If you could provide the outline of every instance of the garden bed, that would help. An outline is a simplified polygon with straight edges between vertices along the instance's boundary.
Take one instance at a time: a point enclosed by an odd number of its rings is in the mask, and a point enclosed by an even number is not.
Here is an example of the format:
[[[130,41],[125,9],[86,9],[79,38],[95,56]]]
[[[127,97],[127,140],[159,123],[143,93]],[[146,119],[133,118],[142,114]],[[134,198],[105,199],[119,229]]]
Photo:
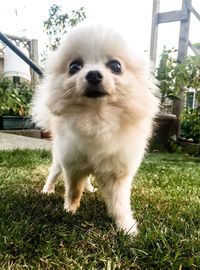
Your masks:
[[[182,142],[178,141],[177,144],[177,145],[181,147],[181,151],[184,153],[194,156],[200,156],[200,144],[188,142]]]
[[[5,130],[9,130],[26,129],[32,129],[34,128],[34,124],[33,123],[29,117],[15,116],[1,116],[1,128]]]

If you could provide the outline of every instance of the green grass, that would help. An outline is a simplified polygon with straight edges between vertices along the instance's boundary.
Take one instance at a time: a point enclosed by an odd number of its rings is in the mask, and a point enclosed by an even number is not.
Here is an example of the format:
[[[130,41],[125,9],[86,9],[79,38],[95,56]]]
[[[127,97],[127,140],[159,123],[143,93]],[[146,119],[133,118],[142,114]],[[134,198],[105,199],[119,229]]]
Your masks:
[[[200,269],[200,163],[200,159],[187,156],[170,154],[151,154],[146,157],[136,177],[132,197],[132,204],[135,210],[135,215],[139,222],[139,235],[135,238],[126,236],[121,233],[117,233],[111,219],[107,216],[105,205],[98,192],[94,194],[85,193],[83,197],[81,207],[75,215],[63,212],[63,194],[64,190],[62,181],[58,184],[55,194],[48,196],[40,193],[45,180],[51,160],[50,152],[25,150],[0,151],[0,269],[33,269],[37,270],[58,269],[124,269]]]

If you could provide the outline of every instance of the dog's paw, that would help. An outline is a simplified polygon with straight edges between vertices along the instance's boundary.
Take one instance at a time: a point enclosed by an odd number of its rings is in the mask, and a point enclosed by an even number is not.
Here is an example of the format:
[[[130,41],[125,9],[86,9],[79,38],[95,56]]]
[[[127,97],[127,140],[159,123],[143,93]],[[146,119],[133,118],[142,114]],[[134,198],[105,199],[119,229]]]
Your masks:
[[[80,204],[80,203],[75,202],[71,202],[67,201],[68,202],[65,202],[64,206],[64,210],[67,212],[75,213],[78,208],[79,208]]]
[[[132,221],[126,221],[126,222],[124,221],[119,223],[118,221],[117,224],[116,224],[119,231],[121,231],[125,234],[135,236],[139,233],[138,232],[137,224],[136,220],[133,219]]]
[[[133,224],[130,228],[126,228],[124,231],[125,234],[135,236],[139,233],[138,232],[137,223]]]
[[[55,192],[55,187],[54,186],[44,185],[43,190],[42,188],[42,193],[47,194],[51,194]]]
[[[91,184],[89,187],[89,185],[85,187],[85,190],[91,192],[92,192],[92,193],[97,191],[97,188],[94,188]]]
[[[95,192],[97,189],[93,187],[92,183],[91,182],[91,177],[88,177],[85,185],[85,190],[91,192]]]

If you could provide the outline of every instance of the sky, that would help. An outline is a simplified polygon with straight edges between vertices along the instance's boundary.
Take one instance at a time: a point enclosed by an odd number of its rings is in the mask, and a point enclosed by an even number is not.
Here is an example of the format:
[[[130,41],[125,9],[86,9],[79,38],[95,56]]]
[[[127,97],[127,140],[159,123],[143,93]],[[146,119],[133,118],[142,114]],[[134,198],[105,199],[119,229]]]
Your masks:
[[[122,34],[129,44],[138,54],[142,54],[148,57],[150,42],[152,8],[153,0],[70,0],[43,0],[39,1],[27,0],[4,0],[0,6],[0,30],[4,33],[27,37],[31,39],[38,39],[39,43],[39,51],[41,54],[44,48],[45,48],[46,36],[43,30],[43,21],[48,18],[48,9],[53,4],[57,4],[61,6],[63,11],[69,13],[74,9],[78,9],[83,6],[87,17],[86,22],[93,24],[101,24],[113,28]],[[168,48],[178,47],[179,22],[170,23],[159,25],[158,54],[160,54],[164,45]],[[200,42],[200,23],[192,14],[191,18],[190,35],[190,41],[193,43]],[[181,7],[182,0],[160,0],[160,12],[175,10],[180,9]],[[193,5],[200,14],[200,0],[193,0]]]

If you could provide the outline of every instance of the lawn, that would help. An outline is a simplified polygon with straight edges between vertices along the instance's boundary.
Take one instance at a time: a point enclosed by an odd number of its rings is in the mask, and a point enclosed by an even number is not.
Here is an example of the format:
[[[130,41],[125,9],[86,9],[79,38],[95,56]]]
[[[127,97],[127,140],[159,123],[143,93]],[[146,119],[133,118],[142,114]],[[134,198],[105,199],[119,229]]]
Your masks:
[[[135,210],[135,215],[139,222],[139,235],[135,238],[129,237],[121,233],[117,233],[111,219],[107,215],[104,203],[98,191],[94,193],[85,193],[82,200],[82,205],[75,215],[63,212],[63,184],[61,180],[56,188],[56,193],[52,195],[45,195],[40,192],[46,177],[51,159],[50,153],[46,151],[25,151],[16,150],[12,151],[0,151],[0,269],[10,269],[14,270],[29,269],[41,270],[56,269],[105,269],[110,270],[123,269],[200,269],[200,158],[196,158],[182,155],[164,153],[160,154],[156,153],[147,155],[135,179],[132,196],[132,204]]]

